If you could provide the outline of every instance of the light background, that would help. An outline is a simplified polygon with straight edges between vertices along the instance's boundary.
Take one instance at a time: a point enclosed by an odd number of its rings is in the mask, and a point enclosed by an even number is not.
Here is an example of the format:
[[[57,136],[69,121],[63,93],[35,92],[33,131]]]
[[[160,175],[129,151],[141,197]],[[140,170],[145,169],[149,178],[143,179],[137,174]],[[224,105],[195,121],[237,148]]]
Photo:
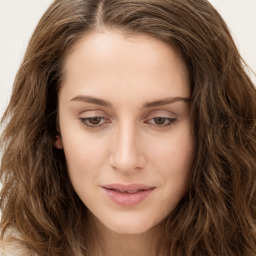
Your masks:
[[[37,23],[44,12],[53,0],[0,0],[0,116],[2,116],[10,97],[13,81],[24,54],[28,41]],[[256,14],[256,0],[210,0],[226,21],[230,29],[242,56],[255,73],[256,71]],[[255,76],[251,75],[255,85],[256,83]]]

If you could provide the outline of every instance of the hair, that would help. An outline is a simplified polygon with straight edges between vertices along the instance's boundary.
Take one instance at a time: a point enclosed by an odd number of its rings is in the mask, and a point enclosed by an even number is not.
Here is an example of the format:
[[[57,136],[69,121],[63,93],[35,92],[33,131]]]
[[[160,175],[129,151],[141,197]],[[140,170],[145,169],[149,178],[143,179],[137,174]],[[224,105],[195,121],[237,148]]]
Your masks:
[[[166,250],[166,255],[184,256],[197,255],[221,256],[236,255],[256,256],[256,91],[244,69],[245,65],[234,43],[226,24],[216,10],[205,0],[55,0],[45,13],[36,28],[29,43],[24,59],[16,76],[10,102],[1,122],[5,127],[1,137],[2,159],[0,173],[2,187],[0,205],[2,213],[1,226],[1,240],[11,237],[9,230],[16,230],[19,234],[17,240],[30,252],[41,256],[76,255],[87,255],[87,247],[90,242],[88,233],[90,229],[86,221],[86,208],[73,190],[68,174],[63,151],[55,148],[53,144],[57,133],[57,94],[63,78],[63,69],[70,47],[78,40],[86,34],[100,29],[117,30],[127,34],[144,34],[165,42],[179,53],[189,69],[191,86],[191,119],[196,145],[196,152],[188,191],[174,210],[165,221],[165,226],[161,235],[161,244]]]

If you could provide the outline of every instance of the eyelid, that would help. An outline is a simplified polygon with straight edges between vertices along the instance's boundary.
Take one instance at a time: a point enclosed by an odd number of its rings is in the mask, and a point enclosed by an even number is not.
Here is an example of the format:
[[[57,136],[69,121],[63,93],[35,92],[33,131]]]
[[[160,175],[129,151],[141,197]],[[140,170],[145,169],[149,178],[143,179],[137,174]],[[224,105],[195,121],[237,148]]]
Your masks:
[[[156,110],[152,111],[148,114],[146,118],[149,119],[157,117],[170,118],[176,118],[176,115],[173,113],[169,111],[165,110]]]
[[[90,117],[100,116],[104,117],[107,116],[106,112],[102,110],[98,109],[88,109],[90,110],[83,111],[79,114],[80,116],[85,118]],[[85,115],[87,116],[84,116]]]

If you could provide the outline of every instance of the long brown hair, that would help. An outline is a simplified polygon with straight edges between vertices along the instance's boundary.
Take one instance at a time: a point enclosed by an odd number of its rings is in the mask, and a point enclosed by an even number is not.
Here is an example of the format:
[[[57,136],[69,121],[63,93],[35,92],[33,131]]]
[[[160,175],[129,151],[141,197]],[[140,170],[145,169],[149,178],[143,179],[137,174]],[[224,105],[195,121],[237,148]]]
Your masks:
[[[0,203],[2,213],[1,226],[1,239],[6,240],[10,230],[17,230],[19,234],[19,242],[30,251],[41,256],[76,255],[86,255],[85,237],[87,233],[86,216],[86,208],[75,193],[68,177],[64,153],[53,146],[53,142],[57,133],[57,92],[63,76],[63,66],[68,55],[68,50],[74,42],[90,31],[103,27],[107,29],[117,29],[127,33],[146,34],[163,41],[175,49],[183,58],[189,69],[192,89],[191,102],[192,119],[197,149],[188,192],[168,218],[159,245],[166,247],[166,254],[174,256],[205,255],[241,255],[252,256],[256,254],[256,90],[244,70],[244,63],[240,56],[224,21],[214,8],[205,0],[55,0],[42,17],[31,39],[23,61],[15,79],[13,91],[9,105],[2,119],[2,124],[6,126],[1,138],[1,148],[3,153],[0,176],[3,185]]]

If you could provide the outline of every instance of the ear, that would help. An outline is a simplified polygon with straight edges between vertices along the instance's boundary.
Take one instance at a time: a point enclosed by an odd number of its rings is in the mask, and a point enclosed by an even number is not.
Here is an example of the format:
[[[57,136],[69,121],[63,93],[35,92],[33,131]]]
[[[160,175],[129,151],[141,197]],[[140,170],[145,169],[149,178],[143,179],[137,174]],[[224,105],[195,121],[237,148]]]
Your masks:
[[[58,133],[55,137],[54,144],[54,146],[58,149],[63,149],[63,145],[61,137],[62,136]]]

